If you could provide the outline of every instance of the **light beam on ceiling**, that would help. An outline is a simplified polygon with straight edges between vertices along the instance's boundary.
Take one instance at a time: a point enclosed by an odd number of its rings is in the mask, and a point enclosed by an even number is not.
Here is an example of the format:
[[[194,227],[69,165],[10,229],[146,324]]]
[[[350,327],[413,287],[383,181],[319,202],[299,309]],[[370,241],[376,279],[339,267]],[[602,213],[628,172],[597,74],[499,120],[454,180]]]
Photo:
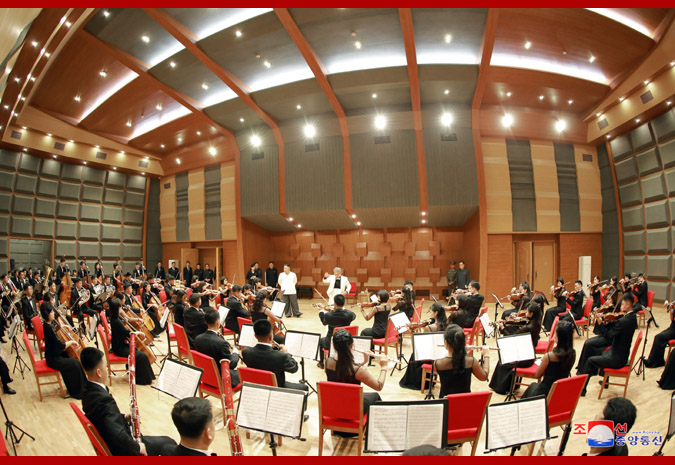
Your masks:
[[[490,64],[492,66],[498,66],[527,69],[564,75],[572,77],[586,80],[602,84],[609,85],[609,81],[603,73],[598,70],[590,68],[570,65],[563,65],[550,60],[525,57],[517,55],[504,53],[493,53]]]
[[[588,10],[606,17],[622,24],[648,37],[653,39],[654,37],[653,33],[644,25],[628,17],[616,9],[610,8],[585,8]]]

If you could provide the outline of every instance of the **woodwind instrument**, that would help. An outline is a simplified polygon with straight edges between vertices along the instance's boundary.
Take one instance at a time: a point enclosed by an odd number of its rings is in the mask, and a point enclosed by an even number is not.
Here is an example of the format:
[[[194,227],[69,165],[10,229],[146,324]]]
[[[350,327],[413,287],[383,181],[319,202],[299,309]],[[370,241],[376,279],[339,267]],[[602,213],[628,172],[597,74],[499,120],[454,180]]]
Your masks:
[[[136,346],[135,335],[133,332],[130,336],[129,349],[130,350],[128,363],[129,367],[130,402],[130,412],[131,420],[130,424],[131,430],[131,435],[140,446],[141,442],[140,422],[139,409],[136,394],[136,359],[135,352]]]
[[[242,456],[244,455],[242,443],[235,417],[233,402],[233,393],[231,385],[230,365],[230,361],[226,359],[220,360],[223,388],[222,401],[226,409],[225,416],[225,424],[230,442],[231,455],[236,456]]]
[[[367,355],[373,357],[381,357],[387,359],[387,360],[395,363],[399,363],[399,359],[389,357],[382,354],[378,354],[373,352],[369,350],[361,350],[354,348],[353,351]]]
[[[499,351],[500,350],[498,347],[488,346],[468,345],[466,345],[466,349],[469,350],[481,350],[484,348],[491,350]]]

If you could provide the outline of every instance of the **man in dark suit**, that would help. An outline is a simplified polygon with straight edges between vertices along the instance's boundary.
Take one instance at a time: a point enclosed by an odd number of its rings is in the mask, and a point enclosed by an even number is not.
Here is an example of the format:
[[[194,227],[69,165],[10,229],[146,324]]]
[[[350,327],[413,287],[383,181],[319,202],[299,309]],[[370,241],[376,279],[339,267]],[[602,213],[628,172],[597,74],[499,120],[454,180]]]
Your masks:
[[[586,393],[586,387],[592,376],[597,375],[599,370],[606,368],[612,368],[616,369],[621,368],[627,364],[629,359],[632,340],[634,333],[637,328],[637,321],[635,312],[633,310],[633,297],[630,293],[624,295],[621,300],[621,311],[626,312],[625,316],[621,317],[609,331],[607,337],[613,341],[608,350],[599,355],[590,357],[586,360],[585,364],[578,369],[577,375],[584,374],[588,374],[588,379],[584,388],[581,394],[583,397]]]
[[[56,267],[55,274],[55,278],[57,285],[60,285],[63,278],[69,271],[68,267],[64,258],[63,257],[60,261],[59,266]]]
[[[187,260],[186,265],[183,269],[182,277],[185,283],[185,286],[190,286],[192,281],[193,274],[193,270],[189,261],[188,262]]]
[[[239,317],[244,318],[251,318],[250,314],[243,306],[240,299],[242,298],[241,294],[242,288],[240,285],[232,285],[231,294],[227,301],[226,305],[229,310],[225,323],[225,327],[239,334],[240,331],[237,318]]]
[[[612,421],[615,426],[625,427],[625,435],[630,431],[635,421],[637,412],[636,408],[630,400],[622,397],[616,397],[608,400],[602,412],[601,420],[605,420]],[[617,438],[616,429],[614,435],[614,445],[605,447],[591,447],[589,452],[582,455],[597,456],[629,456],[629,451],[625,441],[625,436]]]
[[[180,279],[180,272],[176,265],[175,261],[172,261],[170,267],[168,271],[168,276],[173,276],[175,280],[176,279]]]
[[[199,308],[201,300],[199,293],[191,293],[189,300],[189,307],[184,312],[183,319],[184,317],[184,327],[191,349],[196,349],[195,344],[195,340],[197,336],[207,331],[208,328],[204,318],[204,312]]]
[[[24,294],[21,300],[21,304],[23,317],[25,325],[28,330],[33,330],[31,319],[38,314],[37,306],[35,300],[33,296],[33,286],[27,286],[24,291]]]
[[[204,273],[202,269],[201,270],[201,266],[198,262],[194,271],[194,276],[196,276],[200,282],[204,280]]]
[[[87,279],[89,275],[89,271],[86,269],[86,265],[84,261],[80,261],[80,267],[78,270],[77,276],[82,280],[83,280]]]
[[[156,279],[161,280],[165,280],[166,278],[166,273],[163,267],[161,262],[158,262],[157,266],[153,275]]]
[[[96,428],[113,456],[148,455],[159,455],[163,448],[177,445],[174,440],[165,436],[142,436],[140,444],[134,440],[131,434],[129,425],[130,415],[123,415],[105,384],[108,378],[108,371],[103,352],[93,347],[88,347],[82,350],[80,360],[88,379],[82,394],[82,408],[85,415]]]
[[[294,373],[298,372],[298,363],[290,356],[282,344],[279,350],[274,350],[272,345],[273,337],[272,323],[266,319],[256,320],[253,326],[254,332],[258,343],[253,347],[243,349],[242,353],[242,357],[247,367],[270,371],[275,374],[278,386],[293,389],[308,391],[308,387],[303,384],[288,382],[285,379],[285,372]]]
[[[656,321],[650,307],[648,307],[648,284],[642,272],[638,276],[638,281],[632,292],[637,299],[637,301],[634,306],[635,311],[643,310],[648,318],[647,325],[648,326],[653,322],[656,328],[660,328]]]
[[[576,320],[582,319],[584,314],[583,299],[584,295],[583,290],[583,285],[582,281],[578,280],[575,283],[575,294],[571,297],[569,292],[565,291],[563,295],[566,299],[566,304],[570,304],[570,310],[571,311],[559,314],[559,321],[572,321],[572,317]],[[578,335],[581,336],[579,328],[575,325]]]
[[[214,274],[213,270],[211,270],[209,265],[210,264],[206,263],[205,268],[203,272],[203,280],[207,282],[212,284],[214,279]]]
[[[464,328],[470,328],[474,325],[475,319],[479,313],[484,300],[484,296],[478,292],[480,289],[480,284],[475,281],[471,281],[468,288],[470,292],[466,297],[467,299],[466,308],[462,310],[459,310],[453,322]],[[463,299],[458,298],[461,302]]]
[[[344,294],[338,294],[334,296],[334,304],[335,308],[332,311],[320,310],[319,317],[323,325],[327,326],[327,332],[325,337],[321,338],[320,343],[320,347],[323,349],[329,350],[331,340],[335,327],[349,326],[356,317],[356,315],[350,310],[344,309],[344,305],[346,300]],[[324,354],[323,350],[319,350],[320,360],[318,364],[319,368],[324,368]]]
[[[465,268],[465,264],[464,261],[459,261],[458,264],[459,268],[457,270],[455,274],[456,284],[457,289],[466,289],[471,283],[469,270]]]
[[[195,341],[195,348],[198,352],[211,357],[216,361],[219,371],[221,371],[220,361],[226,359],[230,361],[230,366],[231,384],[233,388],[239,384],[239,376],[236,369],[239,359],[239,355],[233,352],[231,346],[225,339],[220,337],[218,333],[220,326],[220,314],[214,309],[210,307],[204,311],[204,318],[208,327],[207,331],[196,336]]]
[[[276,288],[278,281],[278,271],[275,266],[274,262],[268,262],[268,268],[266,269],[265,274],[266,286]]]
[[[80,298],[83,291],[82,286],[82,280],[79,278],[73,278],[73,287],[71,293],[70,305],[72,309],[72,313],[76,315],[81,323],[83,320],[83,313],[91,316],[95,315],[95,311],[87,307],[85,303],[79,305]]]
[[[217,455],[214,453],[209,453],[208,449],[215,437],[215,425],[213,419],[212,407],[210,401],[204,398],[193,397],[189,397],[181,400],[176,403],[173,408],[171,414],[172,419],[180,435],[180,444],[176,446],[164,448],[162,455],[171,456],[202,456]]]

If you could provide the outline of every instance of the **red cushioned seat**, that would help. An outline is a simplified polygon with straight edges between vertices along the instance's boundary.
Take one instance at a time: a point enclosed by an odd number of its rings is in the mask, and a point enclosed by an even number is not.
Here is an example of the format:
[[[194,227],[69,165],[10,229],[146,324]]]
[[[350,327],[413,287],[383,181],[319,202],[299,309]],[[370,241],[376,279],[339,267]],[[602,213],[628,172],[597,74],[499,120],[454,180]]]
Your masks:
[[[37,374],[58,373],[58,370],[53,369],[47,366],[46,361],[44,360],[39,360],[35,361],[35,371]]]
[[[448,432],[448,441],[451,441],[453,439],[472,437],[476,436],[478,428],[466,428],[462,429],[458,429],[454,430]]]
[[[339,419],[340,418],[324,417],[323,416],[322,423],[325,426],[329,426],[347,428],[358,428],[359,426],[358,421]],[[367,419],[367,414],[363,414],[363,424],[365,424]]]
[[[630,371],[630,366],[625,366],[619,369],[605,368],[604,371],[607,374],[612,374],[616,375],[621,374],[625,375],[629,373]]]

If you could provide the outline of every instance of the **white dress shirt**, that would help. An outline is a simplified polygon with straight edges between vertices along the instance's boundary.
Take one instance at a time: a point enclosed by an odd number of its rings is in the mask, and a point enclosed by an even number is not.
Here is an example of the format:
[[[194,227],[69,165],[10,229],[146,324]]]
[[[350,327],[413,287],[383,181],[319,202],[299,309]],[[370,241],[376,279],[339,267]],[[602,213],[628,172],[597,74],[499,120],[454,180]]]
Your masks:
[[[295,285],[297,284],[297,277],[294,272],[290,272],[287,274],[283,271],[279,276],[278,281],[279,286],[280,284],[280,288],[284,293],[284,295],[293,295],[297,294]]]

